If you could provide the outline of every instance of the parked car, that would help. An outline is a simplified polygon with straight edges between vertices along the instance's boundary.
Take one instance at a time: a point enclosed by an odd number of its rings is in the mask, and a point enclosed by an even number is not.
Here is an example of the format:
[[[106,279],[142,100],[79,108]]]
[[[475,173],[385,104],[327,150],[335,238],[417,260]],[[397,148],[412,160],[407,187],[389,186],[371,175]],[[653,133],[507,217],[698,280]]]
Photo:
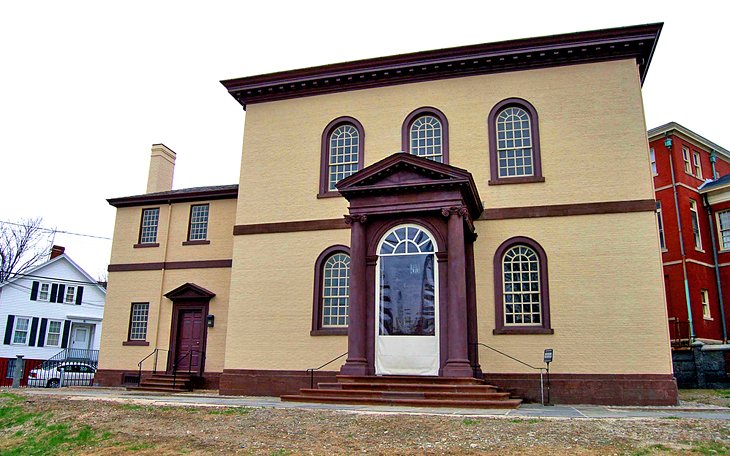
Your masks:
[[[96,371],[95,367],[89,364],[81,362],[71,362],[67,361],[56,364],[34,369],[29,372],[27,384],[30,387],[43,387],[56,388],[60,386],[92,386],[94,375]],[[61,382],[61,370],[63,370],[63,382]]]

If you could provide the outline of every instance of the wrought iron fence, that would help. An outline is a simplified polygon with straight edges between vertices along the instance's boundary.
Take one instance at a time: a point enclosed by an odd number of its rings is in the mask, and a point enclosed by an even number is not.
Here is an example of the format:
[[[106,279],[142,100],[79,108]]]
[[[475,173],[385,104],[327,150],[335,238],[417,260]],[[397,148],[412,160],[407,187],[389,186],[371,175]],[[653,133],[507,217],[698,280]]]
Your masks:
[[[0,382],[0,386],[13,386],[13,381],[17,373],[21,375],[19,386],[26,387],[51,387],[74,386],[92,386],[98,365],[98,350],[65,349],[47,360],[22,360],[23,366],[22,372],[15,373],[18,359],[0,359],[0,373],[5,373]]]

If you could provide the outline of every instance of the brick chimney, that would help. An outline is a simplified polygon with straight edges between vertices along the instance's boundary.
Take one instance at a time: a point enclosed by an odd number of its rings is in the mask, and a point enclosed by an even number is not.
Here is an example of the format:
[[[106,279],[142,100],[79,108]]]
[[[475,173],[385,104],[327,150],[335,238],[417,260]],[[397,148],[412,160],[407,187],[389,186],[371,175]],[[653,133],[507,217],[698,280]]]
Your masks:
[[[51,250],[50,259],[53,259],[65,253],[65,247],[54,245],[53,245]]]
[[[147,188],[147,193],[152,193],[172,190],[172,187],[176,153],[163,144],[154,144],[151,149],[151,153],[149,170]]]

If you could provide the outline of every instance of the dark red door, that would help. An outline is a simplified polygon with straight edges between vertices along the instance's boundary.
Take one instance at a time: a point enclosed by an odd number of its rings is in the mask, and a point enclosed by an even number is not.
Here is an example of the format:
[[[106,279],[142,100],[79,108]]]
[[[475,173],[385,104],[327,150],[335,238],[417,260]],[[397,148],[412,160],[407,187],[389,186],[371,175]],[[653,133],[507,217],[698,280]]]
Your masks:
[[[176,348],[177,372],[183,371],[200,372],[201,364],[203,358],[202,349],[203,351],[204,322],[202,309],[184,309],[180,311],[178,322],[178,332]]]

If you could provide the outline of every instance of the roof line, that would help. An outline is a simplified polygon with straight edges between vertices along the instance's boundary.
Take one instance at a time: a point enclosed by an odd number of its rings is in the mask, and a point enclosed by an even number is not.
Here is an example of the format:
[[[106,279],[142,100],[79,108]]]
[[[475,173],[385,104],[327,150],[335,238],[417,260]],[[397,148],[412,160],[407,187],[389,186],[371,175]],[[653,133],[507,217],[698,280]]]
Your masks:
[[[663,125],[648,130],[647,134],[650,139],[653,137],[675,130],[690,138],[720,153],[730,160],[730,151],[709,140],[675,121],[671,121]]]

